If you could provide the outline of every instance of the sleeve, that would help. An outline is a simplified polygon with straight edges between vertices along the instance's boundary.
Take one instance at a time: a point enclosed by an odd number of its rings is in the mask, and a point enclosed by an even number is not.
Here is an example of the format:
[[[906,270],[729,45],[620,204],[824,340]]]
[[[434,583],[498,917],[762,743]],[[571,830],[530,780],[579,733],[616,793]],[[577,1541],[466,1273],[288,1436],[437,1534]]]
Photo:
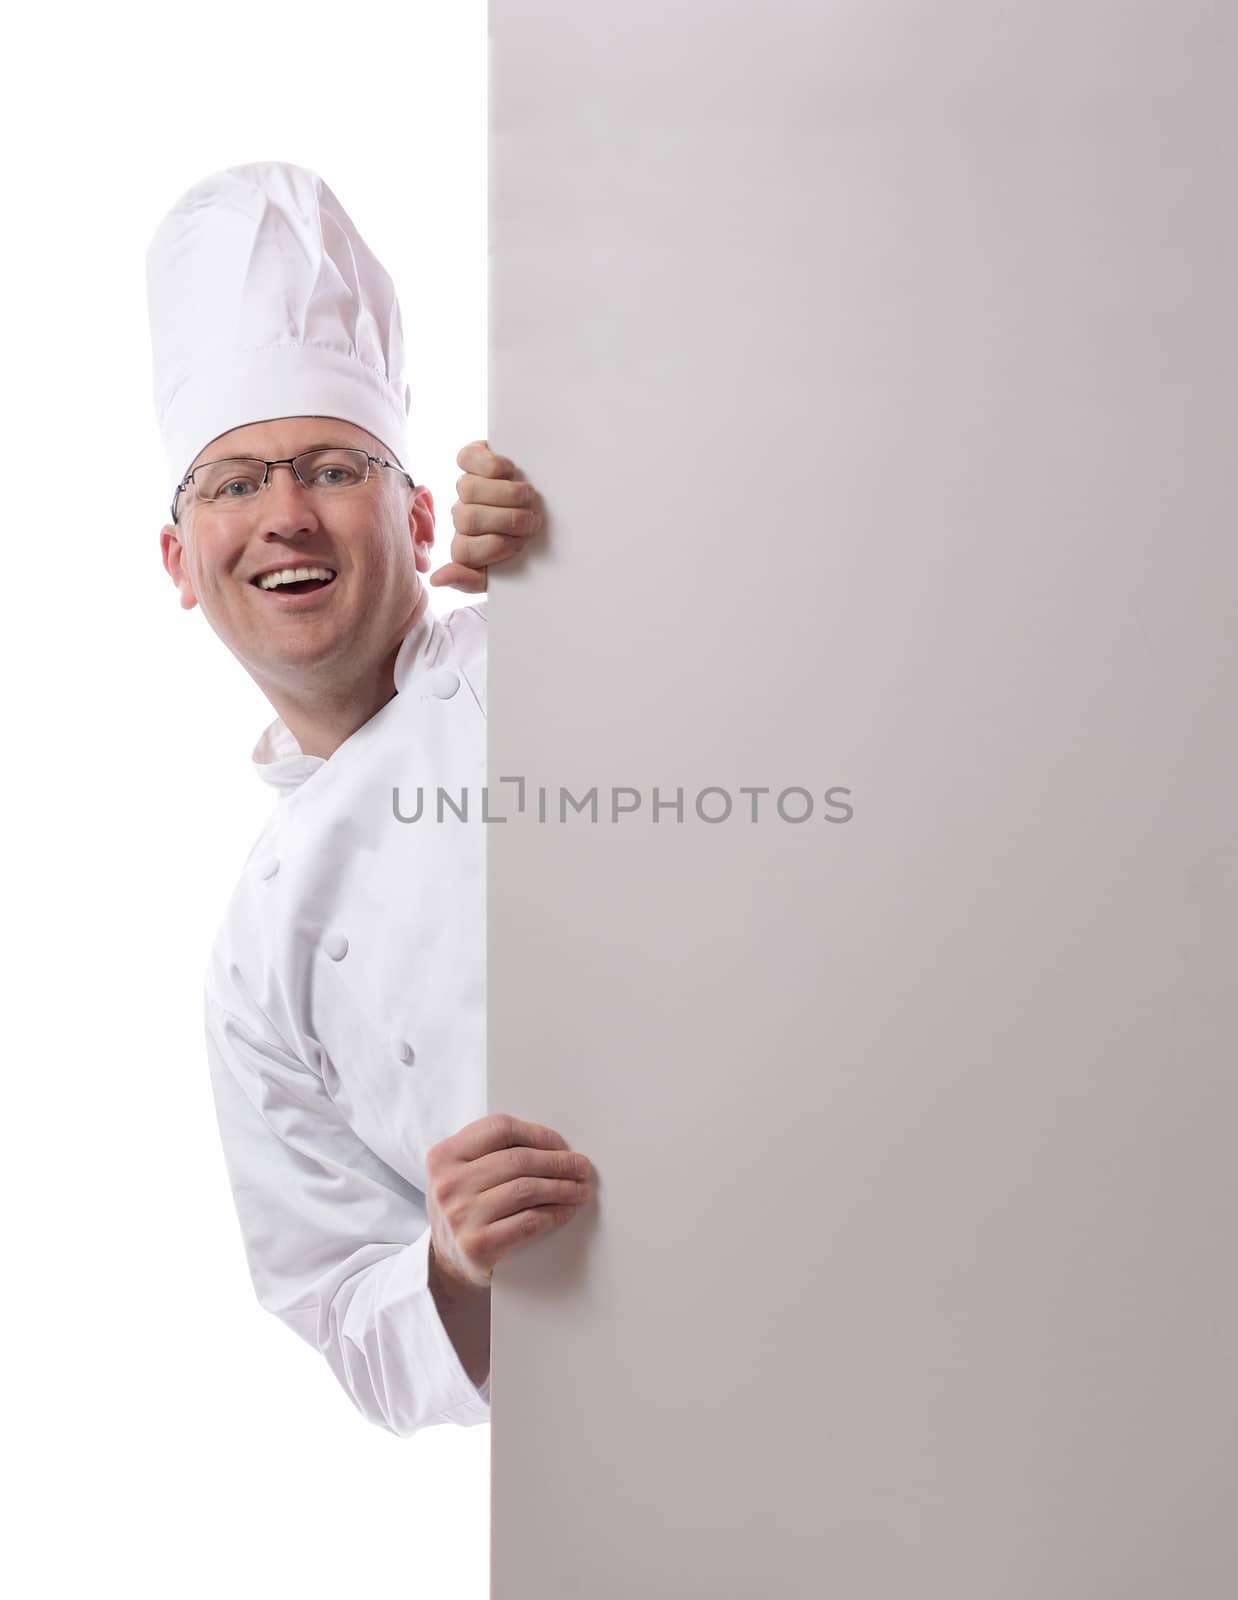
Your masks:
[[[436,1423],[471,1425],[489,1420],[490,1377],[479,1390],[469,1378],[441,1322],[428,1281],[429,1223],[423,1194],[383,1162],[348,1126],[319,1075],[275,1038],[262,1018],[225,1007],[207,984],[205,999],[206,1039],[212,1086],[226,1165],[249,1268],[259,1303],[320,1352],[357,1409],[368,1420],[403,1438]]]

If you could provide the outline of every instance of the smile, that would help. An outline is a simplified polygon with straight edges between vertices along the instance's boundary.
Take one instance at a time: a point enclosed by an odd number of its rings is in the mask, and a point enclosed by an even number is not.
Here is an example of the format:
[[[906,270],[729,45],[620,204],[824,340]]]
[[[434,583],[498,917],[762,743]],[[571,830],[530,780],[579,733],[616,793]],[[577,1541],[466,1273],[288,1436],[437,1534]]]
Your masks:
[[[328,586],[337,575],[332,569],[315,565],[282,568],[262,574],[250,581],[257,587],[265,591],[275,591],[297,595],[314,592]]]

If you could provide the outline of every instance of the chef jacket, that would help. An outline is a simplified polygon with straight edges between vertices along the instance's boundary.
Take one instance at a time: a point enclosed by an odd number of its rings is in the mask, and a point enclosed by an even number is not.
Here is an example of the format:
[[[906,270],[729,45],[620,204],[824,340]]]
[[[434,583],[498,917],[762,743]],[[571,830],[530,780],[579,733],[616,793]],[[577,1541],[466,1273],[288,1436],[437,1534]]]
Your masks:
[[[470,1425],[489,1420],[490,1385],[474,1386],[442,1325],[427,1279],[429,1243],[425,1159],[429,1147],[485,1114],[485,833],[480,819],[485,771],[486,606],[459,607],[440,620],[427,607],[399,648],[394,667],[396,695],[326,758],[305,755],[281,718],[268,726],[252,752],[256,771],[279,792],[275,809],[251,851],[214,941],[204,986],[207,1053],[225,1163],[258,1302],[320,1351],[359,1412],[400,1437],[441,1422]]]

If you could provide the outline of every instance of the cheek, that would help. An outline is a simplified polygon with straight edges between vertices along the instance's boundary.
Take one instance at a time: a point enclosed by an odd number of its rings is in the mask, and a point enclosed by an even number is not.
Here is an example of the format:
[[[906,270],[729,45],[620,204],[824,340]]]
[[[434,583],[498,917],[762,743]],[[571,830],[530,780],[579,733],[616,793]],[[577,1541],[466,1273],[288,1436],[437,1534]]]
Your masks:
[[[230,584],[237,581],[235,575],[240,561],[230,551],[213,549],[206,551],[198,550],[185,566],[195,591],[200,597],[204,594],[211,596],[228,594]]]
[[[221,592],[224,588],[221,574],[209,561],[197,564],[192,575],[195,587],[198,591],[213,595]]]
[[[388,527],[385,536],[376,541],[370,556],[371,569],[382,574],[391,581],[406,579],[415,568],[411,538],[403,535],[399,527]]]

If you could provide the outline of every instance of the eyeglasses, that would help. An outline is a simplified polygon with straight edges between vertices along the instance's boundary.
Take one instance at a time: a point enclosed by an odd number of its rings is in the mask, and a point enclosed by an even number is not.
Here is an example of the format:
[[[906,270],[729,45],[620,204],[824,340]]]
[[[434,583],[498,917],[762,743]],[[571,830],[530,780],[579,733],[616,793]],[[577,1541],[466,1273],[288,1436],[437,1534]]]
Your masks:
[[[370,462],[400,472],[412,489],[417,488],[408,473],[396,463],[370,455],[360,448],[319,448],[277,461],[235,457],[203,463],[190,471],[176,489],[171,508],[172,522],[176,523],[180,494],[192,484],[198,500],[223,509],[247,502],[268,483],[271,468],[287,464],[304,487],[329,494],[337,494],[363,485],[368,479]]]

